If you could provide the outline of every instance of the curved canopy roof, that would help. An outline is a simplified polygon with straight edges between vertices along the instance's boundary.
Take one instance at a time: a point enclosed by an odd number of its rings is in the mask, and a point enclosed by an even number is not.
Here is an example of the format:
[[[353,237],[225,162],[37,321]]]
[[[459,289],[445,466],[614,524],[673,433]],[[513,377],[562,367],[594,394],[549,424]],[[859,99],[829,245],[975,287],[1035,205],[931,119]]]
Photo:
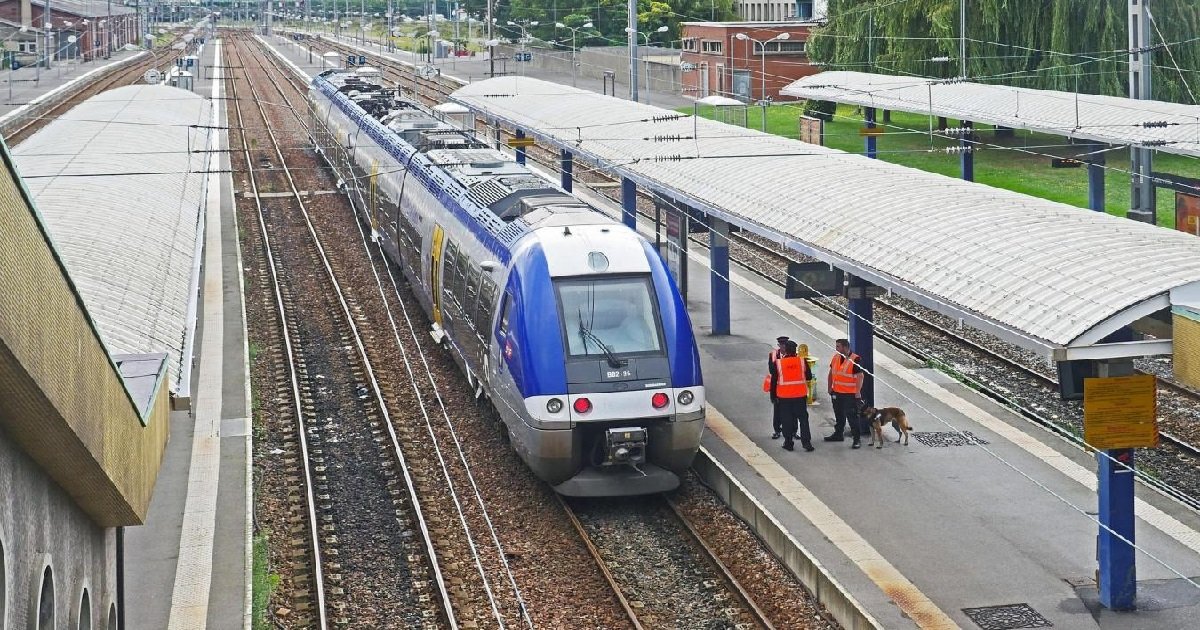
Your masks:
[[[205,199],[211,114],[209,101],[191,92],[163,85],[140,85],[117,88],[92,97],[52,122],[13,150],[15,164],[33,198],[55,245],[109,351],[115,354],[167,353],[171,390],[187,391],[185,366],[190,363],[190,341],[194,325],[202,215]]]
[[[1065,351],[1091,346],[1118,328],[1170,305],[1173,292],[1179,300],[1200,289],[1200,239],[1183,233],[716,122],[697,119],[671,111],[525,77],[502,77],[471,83],[450,96],[488,118],[498,120],[675,199],[833,265],[1012,342],[1060,359],[1084,355]],[[1170,352],[1169,342],[1107,346],[1105,357]]]
[[[1200,106],[1157,101],[966,82],[948,83],[942,80],[846,71],[828,71],[802,78],[783,88],[780,94],[809,99],[816,99],[979,122],[1119,145],[1143,146],[1170,153],[1200,156]]]

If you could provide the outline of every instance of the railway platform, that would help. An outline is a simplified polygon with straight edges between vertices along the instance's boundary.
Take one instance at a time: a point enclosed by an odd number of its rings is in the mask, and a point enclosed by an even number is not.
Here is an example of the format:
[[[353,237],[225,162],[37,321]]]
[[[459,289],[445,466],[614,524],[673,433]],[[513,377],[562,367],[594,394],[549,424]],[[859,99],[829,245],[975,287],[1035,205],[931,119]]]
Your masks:
[[[191,409],[172,411],[170,438],[145,525],[125,530],[125,629],[202,628],[250,628],[251,595],[251,411],[240,258],[228,154],[217,150],[209,161],[210,172],[194,358]],[[213,84],[223,73],[219,39],[205,44],[195,76],[194,91],[222,105],[223,86]],[[224,106],[217,105],[214,126],[226,125]],[[228,133],[219,134],[220,149],[228,148]]]
[[[833,410],[822,388],[835,339],[846,336],[846,323],[808,301],[783,299],[777,287],[735,265],[731,275],[732,336],[711,336],[707,252],[690,252],[688,305],[701,349],[709,411],[704,447],[860,605],[882,628],[973,628],[1170,629],[1190,626],[1200,609],[1200,514],[1141,485],[1137,488],[1138,611],[1114,612],[1100,607],[1095,578],[1097,530],[1096,462],[1091,455],[892,346],[876,341],[876,396],[878,405],[904,408],[914,429],[908,445],[897,444],[894,430],[884,428],[885,447],[852,449],[849,434],[843,443],[821,440],[833,432]],[[809,413],[815,452],[785,451],[780,440],[771,440],[771,406],[760,388],[767,354],[781,333],[807,345],[820,363],[815,370],[820,392]],[[619,218],[619,205],[580,186],[575,193]],[[643,222],[640,229],[653,239],[653,225]]]
[[[28,104],[35,99],[93,72],[104,72],[106,67],[114,67],[139,54],[141,51],[120,50],[112,54],[109,59],[101,59],[85,62],[58,62],[49,69],[33,67],[22,67],[15,70],[5,70],[0,73],[0,117]]]
[[[783,300],[775,286],[735,269],[732,279],[733,336],[707,336],[710,312],[706,258],[691,254],[689,309],[699,332],[704,373],[724,375],[706,382],[710,412],[704,445],[885,628],[932,627],[1180,628],[1200,612],[1200,589],[1182,578],[1200,576],[1200,515],[1144,487],[1137,488],[1139,611],[1119,614],[1099,607],[1095,578],[1097,526],[1096,463],[1092,456],[947,376],[876,341],[876,405],[904,408],[914,428],[908,447],[895,442],[896,432],[884,428],[885,448],[850,448],[851,442],[823,442],[822,437],[832,433],[833,411],[822,390],[810,413],[815,452],[787,452],[770,435],[770,403],[760,390],[765,358],[777,335],[784,334],[807,344],[820,363],[814,374],[823,386],[834,339],[846,336],[846,324],[805,301]]]

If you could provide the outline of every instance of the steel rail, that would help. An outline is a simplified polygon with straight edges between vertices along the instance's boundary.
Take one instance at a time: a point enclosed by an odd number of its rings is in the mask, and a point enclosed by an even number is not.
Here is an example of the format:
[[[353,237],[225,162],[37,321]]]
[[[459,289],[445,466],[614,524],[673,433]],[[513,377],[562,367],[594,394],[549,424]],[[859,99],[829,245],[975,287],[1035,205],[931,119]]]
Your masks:
[[[565,499],[555,492],[556,499],[583,542],[627,616],[635,630],[644,630],[644,628],[621,588],[583,525]]]
[[[340,306],[346,322],[352,333],[356,348],[369,380],[373,394],[384,418],[393,451],[404,477],[407,494],[412,503],[412,509],[417,520],[428,558],[441,601],[441,609],[451,630],[459,628],[446,585],[413,479],[393,424],[389,410],[376,376],[374,368],[367,354],[364,342],[340,284],[337,279],[323,245],[312,222],[307,206],[283,155],[282,146],[271,127],[268,123],[266,128],[292,194],[298,205],[308,231]],[[264,121],[268,121],[263,100],[259,98],[249,71],[244,70],[246,80]],[[266,71],[267,78],[274,83],[271,73]],[[260,59],[260,68],[267,71]]]
[[[308,449],[307,428],[304,418],[298,373],[295,357],[295,344],[291,337],[279,274],[279,265],[272,247],[260,198],[255,167],[251,157],[241,105],[236,86],[237,82],[230,80],[229,87],[240,131],[242,148],[262,239],[264,254],[268,264],[284,346],[288,359],[288,373],[291,386],[298,436],[303,465],[307,512],[312,556],[318,627],[324,629],[328,627],[323,568],[315,500],[313,493],[313,471]],[[236,51],[231,40],[229,48],[231,52]],[[249,72],[243,69],[244,75],[248,77]]]
[[[663,495],[663,499],[680,521],[694,542],[704,551],[708,561],[718,570],[730,589],[745,608],[751,612],[757,623],[767,630],[774,630],[774,627],[750,595],[708,544],[691,522],[668,496]]]

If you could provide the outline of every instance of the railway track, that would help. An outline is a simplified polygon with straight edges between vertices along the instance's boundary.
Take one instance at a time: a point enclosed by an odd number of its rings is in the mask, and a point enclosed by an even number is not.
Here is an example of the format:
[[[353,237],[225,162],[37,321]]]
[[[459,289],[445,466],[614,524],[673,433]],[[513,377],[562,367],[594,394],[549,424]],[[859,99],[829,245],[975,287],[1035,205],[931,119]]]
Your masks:
[[[258,340],[273,341],[261,332],[275,330],[278,347],[271,351],[275,379],[272,429],[280,433],[282,469],[287,500],[286,517],[287,547],[273,549],[284,561],[274,563],[287,588],[275,609],[277,620],[291,627],[339,627],[398,624],[408,627],[457,627],[424,513],[355,315],[356,305],[335,276],[320,238],[312,224],[307,196],[301,193],[293,174],[296,145],[281,141],[278,122],[266,109],[288,95],[256,54],[242,54],[248,42],[233,37],[227,50],[236,71],[228,85],[242,151],[234,166],[247,177],[238,207],[251,215],[258,230],[246,230],[248,258],[257,259],[259,285],[274,297],[272,322],[260,322]]]
[[[500,486],[515,486],[515,492],[504,492],[497,525],[513,563],[511,568],[524,589],[533,625],[545,627],[614,627],[633,626],[628,610],[618,603],[624,592],[611,586],[599,564],[592,561],[582,535],[573,528],[565,506],[514,457],[495,457],[496,448],[507,450],[507,443],[495,444],[499,435],[488,422],[464,423],[456,417],[454,434],[462,436],[462,448],[476,453],[473,459],[474,476]],[[742,579],[785,627],[824,628],[833,627],[800,585],[761,545],[741,522],[724,511],[719,502],[694,482],[688,482],[689,491],[677,495],[707,528],[719,527],[722,554],[735,559]],[[367,228],[358,221],[359,237],[370,256],[378,277],[393,284],[385,298],[390,318],[380,328],[390,326],[396,341],[408,358],[405,369],[420,368],[437,397],[453,400],[454,381],[461,389],[461,374],[443,377],[447,370],[437,368],[451,356],[422,333],[428,325],[422,313],[409,313],[418,308],[404,281],[369,242]],[[712,603],[716,593],[723,599],[736,599],[720,577],[719,562],[703,562],[703,548],[688,537],[686,526],[676,525],[669,537],[662,533],[650,546],[671,549],[696,549],[692,563],[673,574],[674,584],[691,584]],[[754,614],[739,612],[754,606],[720,606],[712,605],[709,618],[695,610],[690,623],[676,624],[665,621],[675,610],[658,610],[663,619],[650,622],[646,627],[737,627],[728,620],[737,619],[746,627],[770,627],[765,623],[744,621]],[[405,77],[386,64],[379,64],[387,79],[403,84]],[[636,519],[637,505],[625,508],[623,519]],[[628,534],[607,542],[620,550]],[[535,519],[519,518],[525,509],[534,509]],[[495,417],[488,404],[478,409],[487,417]],[[440,410],[452,416],[455,405],[443,405]],[[509,466],[507,471],[488,470],[498,465]],[[657,619],[643,612],[642,619]],[[655,505],[660,509],[666,504],[659,500]],[[702,572],[709,580],[697,578]],[[322,52],[333,47],[317,48]]]
[[[1056,400],[1058,388],[1056,375],[1048,374],[1038,361],[1022,360],[1014,349],[1000,350],[937,322],[935,313],[916,312],[896,300],[876,300],[879,310],[892,316],[890,323],[877,325],[875,334],[915,357],[948,372],[971,387],[1022,414],[1026,418],[1083,447],[1080,405]],[[1160,407],[1164,414],[1164,430],[1160,432],[1163,444],[1159,449],[1143,449],[1139,457],[1139,477],[1150,486],[1200,511],[1200,431],[1196,427],[1200,414],[1200,394],[1160,374]],[[790,255],[742,234],[731,234],[731,256],[745,269],[779,286],[784,286]],[[317,46],[342,53],[366,54],[390,79],[414,92],[430,105],[440,102],[460,84],[444,77],[422,78],[412,71],[396,70],[394,61],[326,40],[317,40]],[[575,177],[581,185],[601,184],[592,191],[619,202],[615,180],[601,172],[576,166]],[[558,155],[535,145],[526,151],[528,158],[552,172],[559,168]],[[974,363],[996,366],[1020,377],[1018,382],[1005,386],[985,376],[988,370]],[[638,213],[644,218],[653,219],[654,197],[638,190]],[[847,311],[842,301],[827,299],[810,302],[844,319]],[[959,346],[952,354],[953,358],[965,352],[977,358],[964,361],[948,360],[940,350],[948,344]],[[705,239],[690,236],[691,242],[707,249]],[[904,334],[915,327],[927,331],[925,335]]]
[[[747,592],[671,500],[661,496],[615,501],[570,501],[559,497],[559,503],[618,599],[634,629],[663,627],[774,628]]]
[[[183,39],[177,36],[170,43],[162,55],[152,50],[146,59],[130,63],[123,67],[111,71],[107,75],[93,81],[45,111],[10,129],[3,130],[5,142],[10,146],[15,147],[63,112],[67,111],[77,104],[90,97],[116,87],[136,84],[143,81],[143,76],[149,69],[153,68],[163,71],[170,67],[179,54],[171,47]]]

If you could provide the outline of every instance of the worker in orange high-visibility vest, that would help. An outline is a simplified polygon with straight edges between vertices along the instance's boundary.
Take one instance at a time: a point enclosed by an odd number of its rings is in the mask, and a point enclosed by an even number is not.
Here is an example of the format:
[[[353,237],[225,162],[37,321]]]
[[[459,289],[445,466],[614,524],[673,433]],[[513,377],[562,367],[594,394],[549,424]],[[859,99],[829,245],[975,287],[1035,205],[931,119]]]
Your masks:
[[[856,449],[860,448],[859,404],[865,375],[860,366],[860,357],[852,352],[848,339],[838,339],[835,343],[836,352],[831,359],[828,377],[828,390],[835,413],[835,427],[833,433],[823,439],[828,442],[844,441],[844,426],[849,422],[853,441],[852,448]]]
[[[784,438],[783,448],[790,451],[794,449],[794,440],[798,436],[805,451],[814,451],[811,441],[807,404],[808,382],[811,378],[811,373],[806,362],[797,355],[797,343],[788,340],[784,351],[784,355],[771,364],[770,373],[771,382],[770,387],[771,398],[777,409],[781,420]]]
[[[766,393],[770,394],[771,390],[771,379],[770,372],[774,362],[784,355],[789,339],[787,336],[781,336],[777,338],[777,347],[769,352],[767,367],[768,371],[767,376],[764,377],[762,390]],[[782,421],[778,406],[772,397],[773,407],[772,421],[773,433],[770,439],[777,439],[781,437],[782,433]]]

